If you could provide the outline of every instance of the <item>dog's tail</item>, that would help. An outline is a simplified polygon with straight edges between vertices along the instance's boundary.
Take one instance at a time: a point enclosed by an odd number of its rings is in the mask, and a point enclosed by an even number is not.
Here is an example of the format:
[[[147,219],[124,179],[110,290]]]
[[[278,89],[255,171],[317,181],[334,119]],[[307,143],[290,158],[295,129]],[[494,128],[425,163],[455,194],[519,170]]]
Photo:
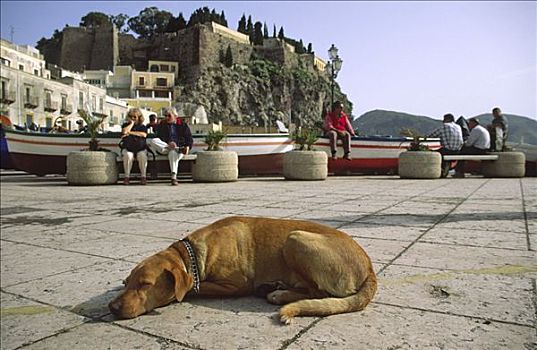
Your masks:
[[[335,314],[359,311],[366,307],[372,299],[376,292],[377,288],[377,281],[375,273],[371,273],[361,286],[357,293],[343,298],[332,297],[319,299],[306,299],[290,303],[282,307],[279,312],[281,322],[289,325],[293,317],[298,316],[326,316]]]

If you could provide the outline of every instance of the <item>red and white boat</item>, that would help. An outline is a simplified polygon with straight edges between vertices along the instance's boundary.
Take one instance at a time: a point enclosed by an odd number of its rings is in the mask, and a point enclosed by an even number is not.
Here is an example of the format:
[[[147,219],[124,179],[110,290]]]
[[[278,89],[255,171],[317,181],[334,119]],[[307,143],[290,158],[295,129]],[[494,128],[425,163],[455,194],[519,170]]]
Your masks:
[[[83,134],[57,134],[30,132],[6,129],[5,132],[10,158],[16,169],[41,176],[48,174],[66,174],[66,158],[69,152],[78,151],[88,147],[88,136]],[[281,174],[283,154],[294,149],[293,143],[287,134],[229,134],[222,145],[225,150],[238,152],[239,160],[239,175],[260,175]],[[398,157],[409,145],[411,140],[406,138],[378,137],[354,137],[352,141],[352,160],[339,159],[335,160],[329,160],[329,173],[336,174],[396,174],[398,165]],[[120,133],[105,133],[98,136],[100,147],[105,148],[120,155],[118,144],[120,140]],[[194,145],[191,154],[195,154],[206,147],[203,135],[193,135]],[[330,153],[329,143],[327,138],[320,138],[314,146],[315,149]],[[190,172],[193,157],[188,157],[180,163],[180,173],[186,173]],[[158,157],[157,161],[159,173],[169,171],[165,157]],[[432,149],[439,148],[439,140],[431,140],[426,142]],[[342,157],[342,151],[340,146],[338,156]]]

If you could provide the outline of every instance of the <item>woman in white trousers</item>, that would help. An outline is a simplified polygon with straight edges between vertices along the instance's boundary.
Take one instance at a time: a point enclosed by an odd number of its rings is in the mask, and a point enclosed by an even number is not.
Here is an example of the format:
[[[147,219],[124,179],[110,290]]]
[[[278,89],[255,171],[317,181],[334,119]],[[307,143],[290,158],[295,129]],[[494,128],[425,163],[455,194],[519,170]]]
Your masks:
[[[135,153],[141,175],[140,182],[141,185],[146,185],[147,181],[146,175],[147,169],[147,152],[145,145],[147,134],[147,128],[144,124],[144,118],[142,112],[137,108],[131,108],[127,115],[127,122],[122,127],[122,137],[124,141],[125,148],[122,149],[123,164],[124,170],[124,175],[123,185],[130,185],[130,174],[132,169]]]

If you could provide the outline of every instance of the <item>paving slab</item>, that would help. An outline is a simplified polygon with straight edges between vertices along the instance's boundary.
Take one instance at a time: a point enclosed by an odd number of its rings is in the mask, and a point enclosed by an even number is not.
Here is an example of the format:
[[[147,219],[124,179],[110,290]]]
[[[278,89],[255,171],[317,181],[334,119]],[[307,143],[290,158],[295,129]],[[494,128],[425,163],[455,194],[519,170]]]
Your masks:
[[[26,175],[9,176],[0,171],[0,236],[2,349],[374,349],[536,349],[537,251],[537,178],[509,179],[487,179],[473,176],[466,179],[402,180],[395,176],[360,176],[332,177],[319,182],[285,181],[280,177],[247,177],[233,183],[200,184],[183,177],[178,187],[170,187],[168,181],[150,181],[148,186],[104,186],[70,187],[62,176],[37,177]],[[365,311],[326,317],[298,317],[291,326],[282,326],[277,319],[278,306],[268,304],[263,298],[210,299],[188,296],[183,303],[174,303],[132,320],[115,320],[106,306],[120,291],[123,280],[140,261],[193,231],[224,217],[244,214],[316,221],[346,231],[370,254],[379,279],[379,291]]]
[[[49,305],[38,303],[34,301],[4,293],[0,293],[1,307],[1,323],[0,327],[1,331],[1,342],[0,347],[4,350],[11,350],[36,341],[62,332],[68,329],[79,325],[85,321],[84,317],[65,311],[59,309]]]
[[[409,349],[417,350],[428,349],[457,349],[464,350],[487,349],[491,350],[532,349],[536,346],[537,337],[533,327],[514,325],[480,319],[451,315],[423,310],[408,309],[395,306],[374,304],[369,306],[364,312],[337,315],[326,317],[286,348],[290,350],[319,349],[349,349],[366,350]]]
[[[386,268],[379,277],[380,287],[375,302],[436,311],[452,314],[485,318],[489,320],[502,321],[520,325],[533,326],[535,311],[532,300],[533,290],[530,273],[537,274],[537,267],[518,267],[474,270],[466,272],[462,271],[446,271],[393,265]]]

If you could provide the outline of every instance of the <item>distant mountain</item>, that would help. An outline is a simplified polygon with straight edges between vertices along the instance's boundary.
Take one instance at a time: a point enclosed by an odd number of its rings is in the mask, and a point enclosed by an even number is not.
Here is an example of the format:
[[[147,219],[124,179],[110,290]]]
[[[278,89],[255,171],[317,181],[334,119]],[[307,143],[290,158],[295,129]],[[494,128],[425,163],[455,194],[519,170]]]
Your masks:
[[[381,110],[373,110],[364,114],[352,122],[353,127],[358,130],[361,135],[385,135],[400,136],[401,129],[408,128],[416,130],[419,134],[426,135],[430,133],[441,125],[441,120],[435,119],[425,116],[419,116],[400,112]],[[509,141],[514,142],[520,142],[522,140],[526,143],[537,145],[537,121],[529,118],[515,115],[504,114],[508,121],[509,129]],[[475,116],[479,118],[482,125],[486,125],[490,123],[493,116],[489,113]]]

